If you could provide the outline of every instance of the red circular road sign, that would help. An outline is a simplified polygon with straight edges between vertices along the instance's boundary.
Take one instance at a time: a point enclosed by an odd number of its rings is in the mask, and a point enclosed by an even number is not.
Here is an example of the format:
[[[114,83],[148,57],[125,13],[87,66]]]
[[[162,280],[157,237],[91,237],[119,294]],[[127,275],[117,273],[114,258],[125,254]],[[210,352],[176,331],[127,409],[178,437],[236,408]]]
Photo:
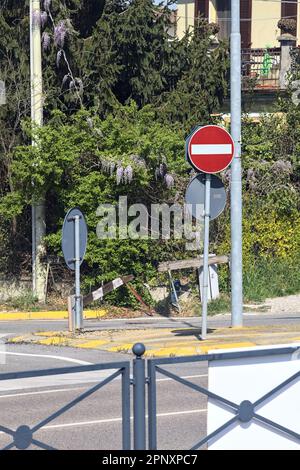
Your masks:
[[[196,170],[206,173],[218,173],[225,169],[232,162],[234,151],[234,143],[230,134],[222,127],[215,125],[207,125],[198,129],[190,136],[188,144],[188,151],[189,161]]]

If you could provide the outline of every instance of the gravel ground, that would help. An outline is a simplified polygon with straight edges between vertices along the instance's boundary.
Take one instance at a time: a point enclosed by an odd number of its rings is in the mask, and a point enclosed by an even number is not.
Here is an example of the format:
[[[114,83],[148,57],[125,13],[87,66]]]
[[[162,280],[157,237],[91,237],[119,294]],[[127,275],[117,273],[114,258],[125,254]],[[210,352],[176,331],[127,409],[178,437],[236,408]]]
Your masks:
[[[300,312],[300,296],[299,294],[297,295],[293,295],[282,297],[278,297],[274,298],[266,299],[265,304],[269,307],[268,310],[269,313],[279,313]]]

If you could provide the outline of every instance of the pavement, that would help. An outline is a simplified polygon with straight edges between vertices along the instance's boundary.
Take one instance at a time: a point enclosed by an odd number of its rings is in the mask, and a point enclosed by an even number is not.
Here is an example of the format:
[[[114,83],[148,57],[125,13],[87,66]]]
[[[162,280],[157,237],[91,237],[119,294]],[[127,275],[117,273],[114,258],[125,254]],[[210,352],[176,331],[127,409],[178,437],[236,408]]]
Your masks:
[[[81,343],[111,338],[108,348],[105,344],[86,347],[61,346],[50,342],[54,338],[67,336],[67,320],[52,320],[3,321],[0,325],[0,397],[1,409],[0,432],[0,448],[14,449],[25,444],[23,438],[14,442],[12,434],[17,430],[26,430],[29,437],[33,428],[34,441],[27,441],[29,449],[97,449],[112,450],[121,448],[122,415],[121,408],[121,385],[119,377],[82,400],[77,399],[96,384],[108,377],[113,371],[88,372],[64,375],[58,372],[43,378],[38,372],[36,377],[19,378],[19,372],[98,363],[102,364],[118,361],[132,361],[133,357],[130,348],[133,342],[145,341],[148,351],[155,351],[161,348],[206,348],[217,349],[217,344],[230,347],[234,344],[273,344],[300,340],[300,314],[296,312],[281,315],[257,314],[245,314],[245,327],[241,329],[228,328],[230,324],[230,315],[220,315],[208,318],[209,333],[206,342],[199,340],[201,318],[148,318],[117,320],[85,320],[86,333],[82,337],[70,339]],[[207,420],[207,398],[200,393],[157,373],[157,413],[159,449],[178,450],[188,450],[206,434]],[[168,365],[163,368],[205,388],[208,384],[208,369],[207,362],[196,362]],[[36,339],[47,340],[44,344],[19,342],[5,343],[15,337],[27,335]],[[3,378],[2,374],[14,372],[10,379]],[[188,350],[178,349],[176,354],[186,354]],[[133,425],[133,406],[131,402],[130,413]],[[98,333],[102,338],[87,337]],[[117,343],[123,336],[123,343]],[[169,350],[169,356],[175,353]]]
[[[0,448],[16,449],[11,433],[25,426],[35,430],[33,436],[35,441],[27,448],[32,449],[101,449],[106,450],[121,449],[122,445],[121,435],[122,427],[121,396],[120,379],[115,380],[73,406],[69,407],[70,403],[114,371],[93,373],[68,374],[68,377],[58,374],[46,378],[36,377],[26,379],[17,377],[9,380],[1,380],[1,373],[43,369],[47,368],[131,360],[132,356],[101,351],[53,347],[37,345],[12,345],[6,345],[5,361],[0,367],[0,395],[1,411],[0,434]],[[207,402],[206,397],[158,374],[157,388],[158,434],[160,449],[188,449],[206,433],[206,422]],[[178,375],[206,387],[208,374],[206,362],[165,367]],[[131,402],[131,423],[133,425],[133,407]],[[170,400],[170,384],[172,384],[172,400]],[[21,438],[19,444],[24,445]]]
[[[33,322],[31,328],[22,331],[22,326],[15,337],[11,332],[6,335],[8,343],[21,344],[31,344],[51,346],[65,346],[74,348],[106,351],[110,353],[131,353],[133,344],[137,342],[143,342],[146,347],[145,357],[174,356],[201,354],[205,354],[211,349],[220,349],[249,347],[259,345],[271,345],[289,343],[296,343],[300,341],[300,313],[275,315],[257,314],[245,314],[244,328],[230,328],[230,315],[218,315],[210,318],[208,324],[208,333],[206,341],[201,339],[201,321],[200,317],[188,318],[148,318],[117,320],[85,321],[85,331],[75,334],[68,332],[65,323],[55,323],[56,329],[48,321],[42,324]]]
[[[8,311],[4,311],[0,312],[0,321],[9,321],[32,320],[53,320],[68,319],[68,310],[43,310],[41,311],[31,311],[27,312],[23,311],[14,311],[12,312]],[[84,309],[84,319],[94,319],[101,318],[105,316],[107,312],[105,309],[96,309],[92,310]]]

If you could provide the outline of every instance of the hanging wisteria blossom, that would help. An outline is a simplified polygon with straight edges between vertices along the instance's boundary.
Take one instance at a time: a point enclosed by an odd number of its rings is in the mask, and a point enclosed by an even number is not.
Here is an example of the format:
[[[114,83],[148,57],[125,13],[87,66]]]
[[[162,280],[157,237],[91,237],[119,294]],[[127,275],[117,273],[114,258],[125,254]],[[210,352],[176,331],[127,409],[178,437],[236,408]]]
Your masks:
[[[65,38],[67,34],[68,30],[66,24],[67,23],[63,20],[62,20],[60,21],[59,21],[58,25],[54,27],[54,41],[55,45],[60,47],[63,48],[64,46]]]
[[[51,4],[51,0],[44,0],[44,9],[47,11],[49,11]]]
[[[110,168],[109,168],[111,176],[113,174],[115,167],[115,163],[113,162],[110,163]]]
[[[42,46],[44,51],[47,51],[50,47],[51,39],[50,35],[46,32],[43,32],[42,37]]]
[[[124,171],[124,170],[122,166],[118,166],[116,173],[116,181],[118,186],[121,182],[123,177]]]
[[[146,164],[145,160],[138,155],[131,155],[131,158],[135,164],[141,166],[145,167],[146,165]]]
[[[42,11],[40,16],[41,22],[42,27],[44,27],[47,22],[48,18],[48,15],[46,11]]]
[[[133,170],[130,164],[125,168],[124,173],[124,181],[126,184],[130,184],[132,182],[133,176]]]
[[[59,50],[56,57],[56,63],[57,67],[59,67],[60,61],[63,55],[63,51],[61,50]]]
[[[166,169],[166,165],[167,164],[164,163],[160,164],[159,169],[159,170],[161,177],[164,177],[166,175],[167,167]]]
[[[68,75],[67,73],[63,78],[62,82],[62,86],[64,86],[66,82],[67,82],[70,77],[69,73]]]
[[[172,188],[174,185],[174,179],[171,174],[169,174],[167,173],[164,178],[165,183],[168,189]]]
[[[80,90],[78,90],[81,95],[83,92],[83,83],[81,79],[79,78],[75,78],[75,80],[76,84],[79,89]]]
[[[279,173],[286,173],[290,174],[292,171],[292,167],[291,162],[283,160],[279,160],[273,163],[272,169]]]
[[[101,159],[101,163],[102,169],[105,173],[109,173],[110,171],[110,163],[109,161],[105,159]]]

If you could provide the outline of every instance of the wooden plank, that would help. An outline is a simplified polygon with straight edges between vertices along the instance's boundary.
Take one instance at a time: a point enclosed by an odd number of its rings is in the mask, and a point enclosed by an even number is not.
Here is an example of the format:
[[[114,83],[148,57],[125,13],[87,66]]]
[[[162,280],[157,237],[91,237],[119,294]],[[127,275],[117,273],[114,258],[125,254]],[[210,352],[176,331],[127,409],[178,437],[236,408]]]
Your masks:
[[[144,313],[148,315],[149,316],[153,316],[153,313],[151,307],[150,307],[146,304],[142,298],[133,287],[130,283],[127,283],[127,286],[136,299],[138,300],[145,310]]]
[[[83,306],[85,306],[94,301],[103,298],[103,296],[121,286],[126,284],[134,279],[134,275],[129,275],[121,277],[107,283],[101,287],[87,295],[83,298]]]
[[[165,272],[174,270],[178,270],[192,268],[198,268],[203,266],[203,257],[198,257],[196,258],[183,260],[179,260],[160,263],[158,266],[158,272]],[[209,257],[209,265],[214,264],[224,264],[228,263],[228,256],[222,255],[216,256]]]

